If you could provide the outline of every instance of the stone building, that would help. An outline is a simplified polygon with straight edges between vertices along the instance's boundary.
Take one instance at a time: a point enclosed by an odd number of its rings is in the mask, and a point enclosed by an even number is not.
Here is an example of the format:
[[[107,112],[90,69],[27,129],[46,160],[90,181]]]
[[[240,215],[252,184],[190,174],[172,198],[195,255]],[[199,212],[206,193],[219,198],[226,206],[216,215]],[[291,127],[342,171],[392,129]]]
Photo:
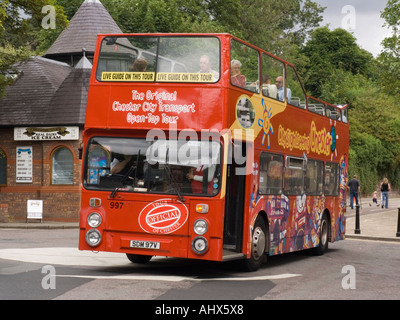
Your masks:
[[[0,222],[27,220],[28,200],[39,200],[42,204],[42,219],[49,221],[79,221],[81,160],[79,158],[79,151],[84,125],[89,81],[96,42],[97,33],[123,33],[99,0],[86,0],[71,20],[68,28],[63,31],[54,43],[42,57],[32,57],[27,61],[18,65],[19,74],[14,84],[6,88],[6,96],[0,99]]]

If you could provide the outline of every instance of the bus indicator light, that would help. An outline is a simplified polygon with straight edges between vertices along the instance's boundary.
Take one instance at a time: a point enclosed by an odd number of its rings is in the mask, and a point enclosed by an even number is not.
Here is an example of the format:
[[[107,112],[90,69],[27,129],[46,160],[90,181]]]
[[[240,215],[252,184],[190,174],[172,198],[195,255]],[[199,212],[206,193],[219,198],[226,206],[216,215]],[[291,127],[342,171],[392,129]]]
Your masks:
[[[207,204],[197,204],[196,207],[196,212],[199,213],[208,213],[208,209],[209,209]]]
[[[101,199],[99,198],[90,198],[89,202],[89,206],[94,207],[100,207],[101,205]]]

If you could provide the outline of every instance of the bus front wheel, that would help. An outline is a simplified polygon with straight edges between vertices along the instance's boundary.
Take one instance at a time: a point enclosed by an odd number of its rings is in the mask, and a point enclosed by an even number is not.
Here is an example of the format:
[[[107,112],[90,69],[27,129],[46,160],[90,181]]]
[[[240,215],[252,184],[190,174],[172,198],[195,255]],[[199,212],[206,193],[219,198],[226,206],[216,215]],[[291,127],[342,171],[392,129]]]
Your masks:
[[[258,216],[255,222],[253,230],[251,248],[251,257],[243,261],[244,263],[244,269],[247,271],[255,271],[259,269],[261,265],[266,259],[266,253],[268,246],[269,233],[264,220],[261,216]]]
[[[127,258],[132,262],[135,263],[143,264],[147,263],[151,260],[152,256],[150,255],[142,255],[130,254],[126,254]]]

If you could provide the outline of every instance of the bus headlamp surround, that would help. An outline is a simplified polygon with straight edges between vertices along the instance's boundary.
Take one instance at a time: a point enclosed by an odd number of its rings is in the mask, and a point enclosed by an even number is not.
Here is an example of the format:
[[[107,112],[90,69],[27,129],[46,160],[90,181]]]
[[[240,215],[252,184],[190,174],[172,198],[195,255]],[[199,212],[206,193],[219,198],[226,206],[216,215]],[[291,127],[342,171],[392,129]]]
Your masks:
[[[92,213],[88,215],[87,221],[90,227],[95,228],[99,227],[102,221],[101,215],[99,213],[95,212]]]
[[[101,240],[101,235],[99,231],[95,229],[90,229],[86,234],[86,240],[87,244],[93,247],[94,247],[100,244]]]
[[[208,243],[206,239],[205,238],[200,236],[201,237],[196,237],[192,242],[192,250],[197,254],[203,254],[207,251],[208,247]]]

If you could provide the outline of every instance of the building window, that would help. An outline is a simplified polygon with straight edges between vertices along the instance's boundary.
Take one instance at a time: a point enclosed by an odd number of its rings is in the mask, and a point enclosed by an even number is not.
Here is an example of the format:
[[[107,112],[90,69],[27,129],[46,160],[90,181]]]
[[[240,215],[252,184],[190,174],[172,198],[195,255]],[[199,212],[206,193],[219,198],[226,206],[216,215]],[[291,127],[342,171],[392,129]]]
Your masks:
[[[70,150],[64,147],[60,147],[55,150],[52,155],[52,184],[63,185],[69,184],[73,184],[73,156]]]
[[[7,157],[5,152],[0,148],[0,185],[6,185],[7,183]]]

